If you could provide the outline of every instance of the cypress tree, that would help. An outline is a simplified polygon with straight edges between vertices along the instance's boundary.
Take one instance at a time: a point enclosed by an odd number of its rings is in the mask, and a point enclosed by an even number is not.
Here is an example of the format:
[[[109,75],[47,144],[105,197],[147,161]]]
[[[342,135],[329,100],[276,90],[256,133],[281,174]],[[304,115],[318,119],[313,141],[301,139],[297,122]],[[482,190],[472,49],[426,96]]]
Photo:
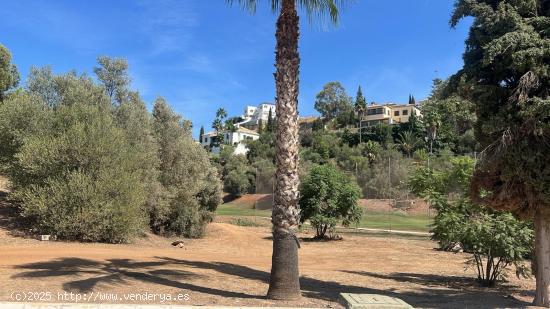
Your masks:
[[[263,129],[263,119],[260,118],[258,122],[258,126],[257,130],[258,134],[260,134],[261,136]],[[269,124],[268,125],[269,127]]]
[[[204,126],[201,126],[199,136],[199,142],[203,143],[202,142],[203,140],[203,136],[205,133]]]
[[[268,116],[267,129],[269,132],[273,132],[274,130],[274,121],[272,113],[272,109],[270,109],[269,112]]]

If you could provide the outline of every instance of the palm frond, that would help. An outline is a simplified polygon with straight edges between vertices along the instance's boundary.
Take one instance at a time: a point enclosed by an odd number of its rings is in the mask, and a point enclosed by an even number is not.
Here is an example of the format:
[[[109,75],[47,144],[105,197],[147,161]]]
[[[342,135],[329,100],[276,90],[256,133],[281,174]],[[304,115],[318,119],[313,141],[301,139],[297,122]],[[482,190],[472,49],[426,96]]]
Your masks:
[[[295,0],[306,13],[310,22],[317,20],[322,22],[328,17],[332,23],[337,24],[339,20],[339,15],[340,9],[344,8],[349,3],[355,2],[355,0]],[[229,5],[238,4],[242,8],[252,13],[255,13],[259,0],[225,0]],[[279,10],[282,0],[266,0],[271,2],[271,7],[274,13]]]

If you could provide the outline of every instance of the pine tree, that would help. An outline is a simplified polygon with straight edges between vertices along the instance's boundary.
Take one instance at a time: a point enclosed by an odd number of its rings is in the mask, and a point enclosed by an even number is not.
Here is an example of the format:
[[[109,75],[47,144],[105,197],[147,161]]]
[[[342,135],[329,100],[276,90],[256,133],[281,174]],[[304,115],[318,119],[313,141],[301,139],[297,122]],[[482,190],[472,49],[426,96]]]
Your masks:
[[[474,103],[477,117],[475,125],[476,139],[484,150],[476,165],[471,187],[472,199],[499,210],[511,211],[520,218],[533,219],[535,228],[535,266],[536,287],[534,305],[550,308],[550,185],[550,143],[550,113],[550,73],[548,69],[550,40],[548,22],[550,18],[550,8],[548,0],[518,1],[507,0],[495,1],[480,1],[460,0],[455,3],[455,10],[450,24],[454,27],[461,19],[470,16],[474,19],[466,43],[463,68],[451,78],[450,86]]]

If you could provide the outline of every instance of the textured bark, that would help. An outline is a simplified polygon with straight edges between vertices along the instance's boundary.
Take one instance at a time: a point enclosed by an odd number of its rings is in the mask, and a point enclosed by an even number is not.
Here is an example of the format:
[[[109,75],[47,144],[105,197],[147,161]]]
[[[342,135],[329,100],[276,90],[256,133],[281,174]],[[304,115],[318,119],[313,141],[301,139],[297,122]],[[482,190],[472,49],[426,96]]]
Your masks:
[[[277,22],[276,39],[276,71],[275,75],[276,89],[276,119],[277,123],[276,140],[276,183],[272,215],[273,231],[273,246],[272,265],[269,290],[267,296],[273,299],[296,299],[300,297],[300,291],[298,261],[298,243],[294,233],[298,226],[298,188],[299,184],[298,169],[298,124],[297,107],[299,80],[299,65],[300,61],[298,52],[299,22],[295,0],[282,0],[280,15]]]
[[[536,266],[534,270],[536,277],[536,290],[534,303],[535,305],[550,308],[550,211],[544,209],[539,209],[535,216],[535,252]]]

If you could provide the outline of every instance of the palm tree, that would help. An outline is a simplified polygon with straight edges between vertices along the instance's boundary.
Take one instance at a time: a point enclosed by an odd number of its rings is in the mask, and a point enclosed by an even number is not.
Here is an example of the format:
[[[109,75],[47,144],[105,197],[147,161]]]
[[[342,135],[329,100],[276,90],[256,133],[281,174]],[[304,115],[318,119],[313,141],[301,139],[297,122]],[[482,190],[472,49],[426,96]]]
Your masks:
[[[404,131],[399,134],[398,139],[398,143],[403,151],[407,154],[410,159],[411,154],[418,145],[420,141],[419,140],[417,136],[411,131]]]
[[[276,58],[275,62],[276,108],[276,181],[272,214],[273,233],[273,244],[272,265],[269,288],[267,296],[273,299],[296,299],[301,297],[300,292],[298,261],[298,253],[299,243],[295,234],[299,221],[298,198],[299,194],[298,189],[299,184],[298,169],[298,130],[297,101],[299,89],[299,71],[300,59],[298,50],[299,32],[299,18],[297,10],[297,4],[304,8],[310,18],[314,16],[321,17],[329,16],[332,22],[336,23],[338,19],[338,7],[347,0],[270,0],[273,11],[279,13],[276,25]],[[238,3],[243,7],[254,13],[258,0],[226,0],[229,4]]]

